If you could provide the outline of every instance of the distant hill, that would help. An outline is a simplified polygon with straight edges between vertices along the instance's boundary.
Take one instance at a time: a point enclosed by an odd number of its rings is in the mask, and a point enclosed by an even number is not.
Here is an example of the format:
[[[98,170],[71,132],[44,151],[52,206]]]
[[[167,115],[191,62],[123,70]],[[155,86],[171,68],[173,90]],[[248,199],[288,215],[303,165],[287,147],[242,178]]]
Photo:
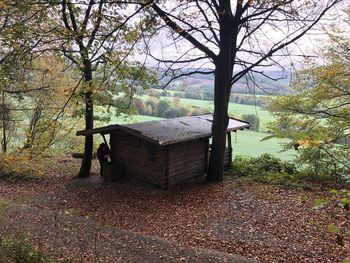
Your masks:
[[[254,82],[258,85],[257,86],[253,84],[252,80],[247,80],[244,78],[240,80],[234,85],[232,89],[232,93],[249,94],[270,95],[268,94],[279,95],[290,93],[289,85],[291,78],[291,72],[275,71],[264,71],[265,76],[266,75],[270,77],[266,77],[257,73],[253,73]],[[214,74],[193,74],[193,75],[182,77],[173,81],[167,88],[169,90],[173,90],[185,92],[213,92],[214,80]],[[164,84],[171,78],[162,78],[162,84]],[[162,76],[162,71],[160,71],[158,76]],[[190,69],[186,70],[190,72]],[[209,68],[207,71],[210,72]],[[276,81],[272,79],[277,79]],[[256,87],[258,86],[261,88]]]

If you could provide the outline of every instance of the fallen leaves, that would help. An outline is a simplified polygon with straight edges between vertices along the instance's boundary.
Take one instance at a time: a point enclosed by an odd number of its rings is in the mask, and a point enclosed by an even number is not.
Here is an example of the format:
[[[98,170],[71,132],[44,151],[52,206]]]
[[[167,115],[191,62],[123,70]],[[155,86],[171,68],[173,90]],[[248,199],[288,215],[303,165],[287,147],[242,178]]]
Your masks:
[[[215,250],[242,255],[264,262],[339,262],[350,256],[349,245],[339,246],[336,241],[335,236],[328,232],[325,226],[332,224],[337,225],[341,223],[349,225],[350,221],[343,223],[344,218],[339,215],[341,208],[322,203],[323,209],[313,209],[314,201],[325,197],[325,191],[316,192],[299,190],[291,190],[263,185],[244,185],[234,182],[229,182],[201,185],[182,185],[168,191],[142,186],[136,183],[123,182],[107,185],[102,183],[97,173],[88,180],[73,179],[76,169],[75,160],[70,160],[63,163],[71,168],[58,176],[55,172],[45,180],[30,184],[0,184],[0,193],[12,200],[23,200],[23,195],[32,197],[27,202],[36,208],[47,209],[70,216],[79,216],[93,221],[100,226],[122,228],[147,235],[160,237],[187,246]],[[350,242],[350,236],[341,241],[346,244]],[[185,260],[179,256],[178,261]],[[50,170],[57,171],[53,166]],[[64,244],[70,246],[70,241]]]

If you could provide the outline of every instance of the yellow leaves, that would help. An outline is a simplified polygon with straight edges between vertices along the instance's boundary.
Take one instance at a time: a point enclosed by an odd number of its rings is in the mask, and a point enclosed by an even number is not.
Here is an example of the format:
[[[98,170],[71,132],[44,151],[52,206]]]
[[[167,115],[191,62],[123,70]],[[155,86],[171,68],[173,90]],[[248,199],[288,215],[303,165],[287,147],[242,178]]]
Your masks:
[[[30,159],[27,155],[23,154],[3,154],[0,159],[0,164],[1,162],[0,169],[0,173],[4,173],[11,174],[13,173],[18,174],[23,172],[23,169],[26,169]]]
[[[306,147],[310,147],[310,145],[311,145],[309,140],[298,140],[297,143],[298,145]]]
[[[104,88],[106,87],[104,87],[100,85],[97,86],[97,85],[93,87],[92,92],[94,95],[98,94],[106,89]]]
[[[333,141],[332,139],[328,139],[327,141],[312,139],[301,139],[295,142],[297,143],[294,144],[294,148],[297,149],[301,146],[305,147],[306,148],[328,144],[332,143]]]
[[[253,5],[253,0],[248,0],[248,4],[251,8]],[[238,0],[238,5],[242,6],[243,4],[243,0]]]
[[[31,158],[29,156],[22,154],[4,154],[2,160],[5,163],[21,163],[28,164]]]
[[[6,4],[2,1],[0,1],[0,9],[4,9],[8,7],[7,4]]]
[[[22,151],[21,153],[13,154],[14,153],[8,154],[2,154],[0,157],[0,176],[3,175],[10,181],[15,180],[29,180],[41,177],[45,174],[46,167],[41,166],[41,162],[38,156],[33,156],[30,151]],[[37,161],[40,165],[35,164]]]

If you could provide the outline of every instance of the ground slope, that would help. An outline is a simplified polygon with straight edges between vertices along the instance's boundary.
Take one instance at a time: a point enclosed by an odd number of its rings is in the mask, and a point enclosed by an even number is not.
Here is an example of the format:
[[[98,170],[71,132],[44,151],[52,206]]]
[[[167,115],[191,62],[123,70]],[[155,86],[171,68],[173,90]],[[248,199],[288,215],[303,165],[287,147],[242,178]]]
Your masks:
[[[230,258],[226,253],[236,254],[262,262],[340,262],[350,256],[349,238],[345,238],[345,246],[340,246],[335,241],[335,235],[326,231],[323,226],[333,223],[347,227],[343,222],[345,217],[344,211],[335,205],[316,210],[313,208],[314,200],[328,194],[322,189],[312,190],[288,189],[261,184],[242,185],[239,179],[215,184],[183,185],[168,191],[126,182],[105,185],[97,174],[85,180],[74,178],[74,171],[78,171],[79,163],[69,158],[56,160],[59,168],[55,170],[53,165],[49,166],[52,175],[36,182],[26,183],[0,183],[0,197],[11,205],[2,211],[2,226],[9,224],[11,228],[23,233],[33,228],[33,244],[48,244],[48,249],[55,249],[57,254],[81,256],[85,246],[89,247],[86,253],[93,257],[98,255],[101,247],[108,252],[101,252],[101,257],[120,257],[122,263],[139,257],[145,260],[159,259],[163,262],[192,262],[197,258],[201,262],[208,262],[219,255],[228,262],[234,262],[236,257]],[[211,253],[206,250],[223,252]]]

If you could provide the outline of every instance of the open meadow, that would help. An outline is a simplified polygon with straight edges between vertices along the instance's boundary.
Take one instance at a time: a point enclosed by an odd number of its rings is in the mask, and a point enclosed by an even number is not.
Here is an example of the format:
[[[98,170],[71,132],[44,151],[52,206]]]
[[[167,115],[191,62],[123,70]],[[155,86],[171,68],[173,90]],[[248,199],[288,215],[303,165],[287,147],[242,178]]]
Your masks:
[[[254,157],[258,157],[262,154],[267,153],[275,156],[281,159],[286,160],[292,160],[295,153],[293,150],[283,151],[283,145],[289,142],[285,139],[279,139],[273,138],[268,140],[260,141],[271,134],[266,133],[247,130],[243,131],[237,131],[235,134],[234,132],[232,137],[233,149],[233,158],[238,155],[245,155]]]

